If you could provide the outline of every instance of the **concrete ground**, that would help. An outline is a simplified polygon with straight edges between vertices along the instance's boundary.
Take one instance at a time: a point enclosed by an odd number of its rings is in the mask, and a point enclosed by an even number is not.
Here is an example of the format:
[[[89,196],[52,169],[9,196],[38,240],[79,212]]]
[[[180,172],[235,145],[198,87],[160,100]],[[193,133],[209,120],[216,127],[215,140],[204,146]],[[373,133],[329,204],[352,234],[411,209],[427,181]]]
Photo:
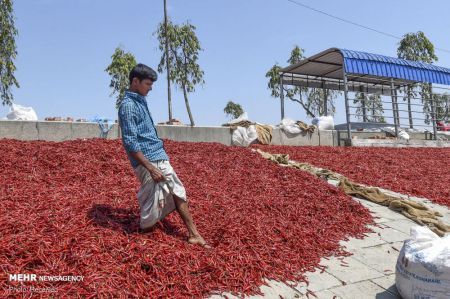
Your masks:
[[[372,298],[381,299],[401,298],[395,286],[395,268],[398,255],[403,245],[403,241],[409,238],[410,228],[418,224],[400,214],[380,205],[361,199],[353,198],[369,209],[374,217],[375,221],[380,227],[376,226],[369,227],[375,232],[368,233],[366,238],[362,239],[353,238],[341,243],[353,255],[348,257],[339,257],[323,258],[320,264],[328,267],[321,273],[321,269],[306,273],[309,283],[308,287],[305,283],[298,283],[294,288],[283,283],[274,281],[268,281],[269,286],[262,286],[261,290],[265,296],[245,296],[250,299],[262,298],[308,298],[331,299],[368,299]],[[423,203],[445,216],[441,219],[446,223],[450,223],[450,209],[446,207],[435,204],[428,200],[411,197],[409,199]],[[217,299],[225,297],[214,294],[211,298]],[[239,298],[228,294],[223,294],[230,298]],[[397,196],[400,194],[384,190]],[[309,290],[315,294],[307,294]],[[331,180],[329,183],[336,184]]]

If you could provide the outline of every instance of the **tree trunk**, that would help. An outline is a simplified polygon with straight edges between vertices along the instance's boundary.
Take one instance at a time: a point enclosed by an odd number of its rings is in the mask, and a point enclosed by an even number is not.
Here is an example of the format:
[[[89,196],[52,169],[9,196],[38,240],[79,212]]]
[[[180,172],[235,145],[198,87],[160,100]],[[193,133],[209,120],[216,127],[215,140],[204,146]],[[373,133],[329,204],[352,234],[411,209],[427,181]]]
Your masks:
[[[366,98],[366,95],[363,93],[362,92],[361,105],[363,117],[363,122],[367,122],[368,121],[367,116]]]
[[[323,111],[325,116],[328,116],[328,105],[327,107],[328,102],[327,101],[328,97],[327,90],[325,89],[323,89],[324,97],[323,107],[324,111]]]
[[[192,114],[191,112],[189,103],[186,88],[184,84],[182,87],[183,89],[183,91],[186,107],[189,117],[190,121],[192,127],[195,126],[195,125]]]
[[[407,91],[408,92],[407,99],[407,107],[408,111],[409,125],[412,130],[413,126],[412,112],[411,103],[411,91],[409,85]]]
[[[376,108],[375,99],[374,101],[373,99],[371,105],[372,105],[371,109],[372,107],[371,112],[371,121],[376,122],[378,122],[378,120],[376,116]]]
[[[308,115],[313,118],[317,117],[310,111],[309,106],[306,106],[302,99],[302,95],[300,92],[299,100],[298,100],[294,98],[289,98],[292,100],[299,103],[304,109],[307,114]]]
[[[170,73],[169,59],[168,44],[167,23],[167,9],[166,0],[164,0],[164,16],[165,36],[165,54],[166,60],[167,76],[167,80],[168,100],[168,106],[169,120],[169,124],[173,123],[172,122],[172,109],[171,94]]]

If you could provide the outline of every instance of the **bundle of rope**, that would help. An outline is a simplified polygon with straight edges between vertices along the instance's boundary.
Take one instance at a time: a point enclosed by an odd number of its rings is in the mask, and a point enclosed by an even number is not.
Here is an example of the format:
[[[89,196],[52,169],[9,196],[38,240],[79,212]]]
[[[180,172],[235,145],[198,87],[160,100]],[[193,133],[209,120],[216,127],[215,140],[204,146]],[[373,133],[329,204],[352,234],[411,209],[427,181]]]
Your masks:
[[[271,126],[267,125],[255,124],[257,125],[255,125],[258,137],[258,141],[262,144],[270,144],[272,140],[272,130],[273,130]]]
[[[246,120],[242,120],[242,121],[235,123],[230,123],[224,124],[221,126],[230,127],[231,130],[234,130],[238,128],[236,127],[242,127],[247,128],[252,125],[255,125],[256,123]]]
[[[402,214],[408,218],[423,226],[427,226],[434,232],[440,236],[450,232],[450,226],[442,222],[438,217],[443,217],[440,213],[432,210],[423,204],[407,199],[387,194],[378,188],[367,186],[353,182],[344,176],[329,170],[315,167],[307,163],[301,163],[289,159],[289,155],[279,154],[270,154],[257,149],[257,152],[267,159],[284,166],[296,168],[310,173],[321,178],[339,181],[338,186],[342,191],[351,196],[356,196],[387,207]]]
[[[314,133],[316,127],[313,125],[308,125],[305,123],[301,121],[296,121],[296,125],[304,132],[310,134]]]

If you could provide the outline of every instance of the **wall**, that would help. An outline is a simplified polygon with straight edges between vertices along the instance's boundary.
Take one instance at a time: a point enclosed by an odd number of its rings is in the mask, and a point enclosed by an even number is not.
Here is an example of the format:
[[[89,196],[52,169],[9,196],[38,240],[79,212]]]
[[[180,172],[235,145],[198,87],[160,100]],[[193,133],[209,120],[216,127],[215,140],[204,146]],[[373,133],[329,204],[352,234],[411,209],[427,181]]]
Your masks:
[[[0,120],[0,138],[9,138],[23,140],[36,140],[59,141],[69,140],[81,138],[101,138],[101,131],[99,125],[95,123],[61,122],[35,121],[18,121]],[[157,129],[159,137],[179,141],[202,142],[216,142],[228,145],[232,145],[232,131],[227,127],[200,127],[178,126],[158,125]],[[326,146],[334,146],[343,145],[343,141],[339,142],[339,135],[344,139],[346,136],[346,132],[330,131],[317,131],[312,134],[300,135],[291,136],[279,129],[274,129],[272,136],[272,144],[277,145]],[[367,138],[375,136],[385,136],[385,133],[362,132],[351,132],[354,137],[353,144],[357,146],[367,146],[371,145],[380,146],[419,146],[449,146],[449,141],[430,141],[425,142],[425,135],[422,133],[411,134],[411,140],[409,144],[401,141],[397,142],[390,140],[376,140]],[[115,139],[120,137],[117,124],[114,124],[105,138],[111,139]],[[442,135],[443,138],[450,139],[450,136]]]

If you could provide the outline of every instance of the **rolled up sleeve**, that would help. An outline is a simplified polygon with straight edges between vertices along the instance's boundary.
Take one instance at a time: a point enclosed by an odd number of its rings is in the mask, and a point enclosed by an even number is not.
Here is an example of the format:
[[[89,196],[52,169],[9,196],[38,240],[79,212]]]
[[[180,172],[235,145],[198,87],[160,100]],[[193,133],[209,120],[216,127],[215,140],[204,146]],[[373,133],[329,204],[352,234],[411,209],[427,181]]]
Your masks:
[[[137,137],[137,133],[136,112],[133,106],[129,104],[123,104],[119,109],[119,118],[122,134],[122,141],[126,151],[131,152],[137,152],[141,151],[139,143]]]

